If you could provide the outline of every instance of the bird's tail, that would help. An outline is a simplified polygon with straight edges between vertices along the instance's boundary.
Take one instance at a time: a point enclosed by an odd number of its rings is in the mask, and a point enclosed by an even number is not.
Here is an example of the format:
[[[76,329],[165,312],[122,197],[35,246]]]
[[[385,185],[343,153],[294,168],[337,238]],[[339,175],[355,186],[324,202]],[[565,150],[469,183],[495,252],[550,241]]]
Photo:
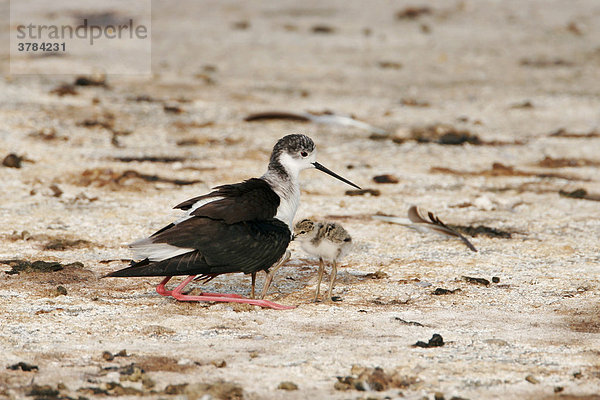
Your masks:
[[[105,277],[124,277],[147,276],[153,276],[147,274],[149,268],[147,268],[151,263],[148,258],[137,262],[132,260],[130,266],[126,268],[119,270],[115,271],[104,276]]]

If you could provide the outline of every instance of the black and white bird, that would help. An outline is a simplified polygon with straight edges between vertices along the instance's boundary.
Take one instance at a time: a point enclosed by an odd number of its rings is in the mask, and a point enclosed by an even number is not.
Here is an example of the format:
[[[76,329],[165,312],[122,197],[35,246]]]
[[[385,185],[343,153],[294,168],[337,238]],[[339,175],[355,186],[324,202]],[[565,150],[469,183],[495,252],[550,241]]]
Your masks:
[[[268,301],[264,299],[274,273],[289,257],[288,245],[291,240],[292,222],[300,202],[299,172],[305,169],[316,168],[354,187],[358,186],[316,162],[316,150],[314,142],[307,135],[293,134],[281,138],[274,146],[266,174],[258,178],[252,178],[239,183],[219,186],[209,193],[178,204],[175,208],[187,211],[183,217],[159,230],[149,237],[130,244],[137,260],[130,267],[110,273],[108,277],[166,276],[156,289],[159,294],[173,297],[181,301],[213,301],[245,303],[277,309],[293,308]],[[208,281],[219,275],[240,272],[252,275],[252,299],[230,294],[203,293],[198,296],[184,295],[181,290],[199,275],[198,279]],[[255,274],[262,269],[268,273],[260,300],[254,298]],[[186,279],[173,290],[166,290],[165,285],[173,276],[188,275]]]
[[[319,262],[318,279],[314,301],[318,301],[324,269],[324,260],[332,263],[332,269],[327,297],[327,301],[331,300],[332,292],[337,274],[337,262],[345,256],[351,248],[352,244],[352,240],[349,234],[340,224],[331,222],[315,222],[309,219],[305,219],[300,221],[295,225],[293,238],[300,242],[302,249],[309,254],[314,256],[319,257]]]

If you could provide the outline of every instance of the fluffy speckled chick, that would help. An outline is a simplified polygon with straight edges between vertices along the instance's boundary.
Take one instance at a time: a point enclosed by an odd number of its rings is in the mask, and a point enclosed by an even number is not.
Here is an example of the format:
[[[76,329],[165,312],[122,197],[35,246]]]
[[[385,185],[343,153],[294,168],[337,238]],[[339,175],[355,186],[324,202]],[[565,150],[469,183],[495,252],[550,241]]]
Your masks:
[[[315,222],[309,219],[304,219],[296,224],[294,228],[294,240],[299,241],[303,250],[311,255],[319,257],[319,264],[318,281],[314,301],[318,301],[324,268],[324,261],[332,262],[332,269],[328,293],[327,300],[331,300],[332,291],[337,273],[337,261],[341,259],[347,254],[351,247],[352,239],[348,233],[340,224],[327,222]]]

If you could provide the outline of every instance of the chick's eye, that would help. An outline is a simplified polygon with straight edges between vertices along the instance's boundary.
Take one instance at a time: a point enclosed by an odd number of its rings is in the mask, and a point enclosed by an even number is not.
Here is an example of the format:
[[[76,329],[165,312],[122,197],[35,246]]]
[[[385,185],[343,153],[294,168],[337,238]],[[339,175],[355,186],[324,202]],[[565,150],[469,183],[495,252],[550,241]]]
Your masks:
[[[309,154],[305,151],[302,151],[301,154],[302,157],[307,157],[308,155]]]

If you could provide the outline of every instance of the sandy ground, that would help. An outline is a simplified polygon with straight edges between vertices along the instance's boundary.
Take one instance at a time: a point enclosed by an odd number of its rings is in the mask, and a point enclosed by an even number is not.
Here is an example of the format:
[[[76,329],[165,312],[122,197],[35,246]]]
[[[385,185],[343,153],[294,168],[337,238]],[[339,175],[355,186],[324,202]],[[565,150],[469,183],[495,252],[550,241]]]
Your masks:
[[[0,159],[11,153],[26,157],[20,169],[0,166],[0,260],[56,261],[68,266],[57,272],[25,272],[0,275],[0,398],[65,398],[119,396],[158,398],[333,399],[432,398],[600,399],[600,281],[599,277],[600,197],[600,3],[594,0],[560,1],[466,1],[427,2],[289,1],[258,3],[203,1],[154,2],[153,7],[153,79],[108,77],[107,86],[75,87],[76,94],[59,95],[52,91],[75,77],[53,76],[9,76],[6,62],[0,86]],[[263,174],[272,145],[284,134],[303,131],[317,142],[320,162],[366,188],[380,190],[380,196],[347,196],[347,187],[316,170],[301,174],[302,202],[296,218],[311,216],[341,222],[355,239],[355,250],[344,260],[334,292],[341,302],[312,304],[317,263],[292,243],[293,260],[277,274],[269,299],[298,307],[285,312],[227,304],[181,304],[154,293],[158,278],[100,279],[106,273],[124,267],[130,254],[125,244],[153,232],[180,215],[170,207],[219,185]],[[451,225],[494,228],[469,239],[480,250],[474,254],[458,241],[371,219],[376,212],[404,216],[412,203],[430,210]],[[389,132],[386,138],[358,128],[289,121],[244,122],[247,114],[272,110],[346,113]],[[217,278],[205,289],[249,295],[250,278],[239,274]],[[433,124],[478,138],[458,146],[425,141]],[[428,341],[435,332],[443,337],[443,347],[415,348],[416,341]],[[386,173],[398,178],[396,184],[375,184],[373,177]],[[416,16],[396,17],[409,6],[429,8]],[[117,157],[172,157],[176,160],[125,161]],[[6,369],[20,361],[38,367],[31,371]],[[486,285],[466,281],[463,276],[500,280]],[[442,295],[432,294],[439,288],[457,291]],[[173,180],[200,181],[185,186]]]

